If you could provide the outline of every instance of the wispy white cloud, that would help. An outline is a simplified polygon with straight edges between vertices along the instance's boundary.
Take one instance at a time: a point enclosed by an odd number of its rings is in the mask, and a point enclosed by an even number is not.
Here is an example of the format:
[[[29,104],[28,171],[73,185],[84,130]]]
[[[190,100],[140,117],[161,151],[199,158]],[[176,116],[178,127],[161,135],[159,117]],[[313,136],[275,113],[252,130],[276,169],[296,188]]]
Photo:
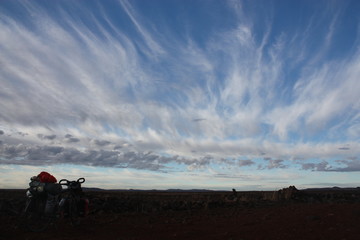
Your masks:
[[[14,163],[34,165],[37,157],[42,164],[74,163],[95,166],[124,167],[157,171],[169,171],[169,164],[184,164],[190,169],[198,169],[215,164],[254,168],[261,164],[263,169],[285,168],[289,166],[320,171],[341,169],[335,161],[357,157],[353,162],[342,162],[355,170],[359,154],[360,119],[359,80],[360,59],[358,51],[350,53],[346,58],[326,58],[334,45],[344,9],[329,9],[321,18],[325,31],[314,36],[319,27],[312,16],[302,25],[291,31],[275,31],[275,8],[263,19],[255,18],[240,1],[230,2],[237,8],[228,9],[234,18],[233,25],[219,29],[204,42],[200,42],[187,31],[181,39],[173,36],[169,26],[154,25],[130,1],[119,1],[116,6],[134,32],[128,31],[116,21],[101,2],[98,11],[91,12],[86,8],[81,16],[76,15],[77,8],[58,7],[55,15],[51,15],[44,7],[31,2],[19,3],[28,16],[25,20],[4,12],[0,18],[1,35],[0,106],[0,164],[10,164],[18,157],[23,159]],[[322,42],[314,53],[313,40]],[[333,13],[338,17],[326,22]],[[260,25],[266,30],[262,32],[255,28]],[[27,133],[21,136],[15,132]],[[355,41],[354,49],[360,41]]]
[[[144,52],[148,52],[149,50],[148,56],[154,56],[165,54],[166,52],[167,51],[163,50],[160,44],[155,37],[151,35],[154,35],[145,29],[144,25],[146,21],[147,20],[141,20],[141,18],[137,13],[135,9],[132,6],[127,0],[120,0],[119,2],[122,7],[129,17],[134,25],[145,41],[143,42],[148,46],[148,50],[144,50]],[[155,25],[150,25],[150,29],[151,27],[153,32],[154,30]],[[160,32],[156,32],[158,36],[159,34],[160,36]],[[138,44],[141,46],[141,43]]]

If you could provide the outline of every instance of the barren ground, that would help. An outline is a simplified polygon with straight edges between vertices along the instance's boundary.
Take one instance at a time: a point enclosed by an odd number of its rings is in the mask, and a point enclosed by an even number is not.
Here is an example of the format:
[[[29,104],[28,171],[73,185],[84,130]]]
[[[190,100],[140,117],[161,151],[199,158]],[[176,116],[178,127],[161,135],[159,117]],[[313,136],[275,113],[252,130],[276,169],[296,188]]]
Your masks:
[[[172,210],[172,209],[157,211],[159,210],[119,211],[103,210],[94,211],[81,221],[80,226],[73,227],[64,219],[59,220],[58,224],[41,233],[33,233],[17,227],[17,215],[3,212],[0,216],[0,240],[23,239],[33,240],[46,239],[117,239],[121,240],[172,239],[194,239],[245,240],[264,239],[268,240],[275,239],[297,239],[356,240],[360,239],[360,202],[326,203],[276,202],[278,203],[254,204],[243,204],[235,203],[205,208]],[[119,198],[124,198],[126,194],[122,194]],[[155,198],[160,199],[165,196],[158,196]],[[0,198],[9,197],[3,194]],[[97,200],[92,196],[94,203]]]

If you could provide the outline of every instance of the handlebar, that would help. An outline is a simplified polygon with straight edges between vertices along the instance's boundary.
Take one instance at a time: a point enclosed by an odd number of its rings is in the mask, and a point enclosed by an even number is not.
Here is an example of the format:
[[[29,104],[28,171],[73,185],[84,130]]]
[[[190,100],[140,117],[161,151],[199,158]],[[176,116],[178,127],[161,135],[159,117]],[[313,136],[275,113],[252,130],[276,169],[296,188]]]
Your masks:
[[[81,184],[85,182],[85,178],[80,178],[78,179],[76,180],[78,181],[70,181],[66,179],[61,179],[59,182],[60,185],[66,185],[68,186],[74,183],[78,183]]]

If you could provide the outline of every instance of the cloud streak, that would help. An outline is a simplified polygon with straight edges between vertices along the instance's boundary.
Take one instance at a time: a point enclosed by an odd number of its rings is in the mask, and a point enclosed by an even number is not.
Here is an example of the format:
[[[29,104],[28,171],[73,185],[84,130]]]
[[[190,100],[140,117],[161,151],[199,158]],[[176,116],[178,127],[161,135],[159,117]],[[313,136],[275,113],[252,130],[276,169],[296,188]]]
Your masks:
[[[223,14],[210,16],[198,9],[193,13],[185,11],[172,18],[173,25],[168,25],[133,1],[119,1],[110,3],[117,15],[104,3],[93,1],[87,6],[56,3],[51,9],[41,3],[16,1],[15,9],[22,12],[21,16],[15,15],[9,2],[0,9],[1,46],[0,99],[0,163],[22,165],[72,164],[90,166],[142,169],[157,171],[176,171],[185,165],[187,170],[194,171],[217,165],[264,170],[295,168],[307,171],[359,171],[360,101],[358,94],[360,87],[359,26],[357,21],[349,26],[352,30],[348,49],[341,48],[343,54],[335,54],[336,46],[341,45],[344,21],[349,5],[329,2],[322,15],[317,15],[318,8],[314,6],[307,16],[295,16],[305,21],[289,30],[286,24],[281,27],[283,15],[273,6],[266,10],[245,2],[229,2],[220,8]],[[202,25],[195,24],[197,15],[217,24],[209,25],[206,35],[201,30]],[[164,8],[156,13],[165,18]],[[229,16],[230,25],[225,23],[224,15]],[[185,22],[193,18],[194,23],[188,26]],[[264,18],[259,18],[257,12],[263,12]]]

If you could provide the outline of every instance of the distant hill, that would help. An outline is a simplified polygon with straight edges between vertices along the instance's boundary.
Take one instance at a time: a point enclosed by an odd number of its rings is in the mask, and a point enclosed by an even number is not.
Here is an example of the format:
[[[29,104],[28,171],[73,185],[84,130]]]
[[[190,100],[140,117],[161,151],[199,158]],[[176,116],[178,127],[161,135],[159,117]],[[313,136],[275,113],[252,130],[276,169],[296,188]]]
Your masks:
[[[214,192],[214,190],[202,189],[172,189],[162,190],[152,189],[148,190],[140,189],[105,189],[89,187],[82,187],[83,191],[120,191],[139,192],[160,192]]]
[[[335,186],[334,187],[322,188],[311,188],[303,189],[303,191],[360,191],[360,187],[348,188],[342,188]]]
[[[98,192],[105,191],[111,191],[132,192],[171,192],[175,193],[180,192],[178,193],[185,192],[183,193],[190,192],[204,192],[202,193],[209,192],[229,192],[232,190],[219,190],[199,189],[168,189],[164,190],[152,189],[144,190],[146,189],[106,189],[90,187],[83,187],[84,192],[85,191],[94,191]],[[334,187],[318,188],[313,188],[301,189],[301,191],[309,191],[307,192],[316,191],[316,192],[321,191],[360,191],[360,187],[347,188],[343,188],[335,186]],[[237,191],[240,192],[250,192],[248,191]],[[271,191],[264,191],[267,192],[273,192]]]
[[[86,187],[82,187],[83,191],[109,191],[104,189],[98,188],[92,188]]]

